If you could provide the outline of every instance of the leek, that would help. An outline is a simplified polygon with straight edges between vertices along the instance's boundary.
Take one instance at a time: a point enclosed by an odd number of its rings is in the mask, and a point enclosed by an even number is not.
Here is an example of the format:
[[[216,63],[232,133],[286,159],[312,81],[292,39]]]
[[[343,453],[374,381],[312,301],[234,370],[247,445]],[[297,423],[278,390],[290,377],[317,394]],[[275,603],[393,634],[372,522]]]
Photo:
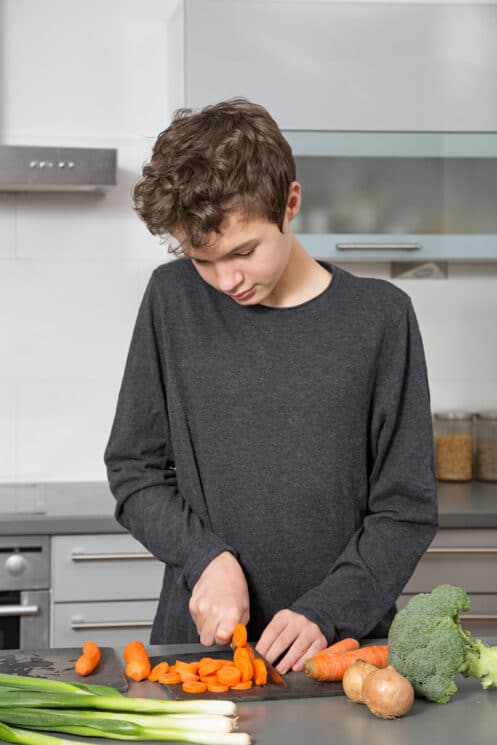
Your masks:
[[[140,698],[73,694],[69,693],[33,692],[24,690],[3,692],[0,687],[0,721],[2,708],[16,707],[43,708],[95,709],[105,711],[130,712],[148,714],[213,714],[227,716],[232,716],[236,714],[236,705],[233,701],[225,700],[165,700]]]

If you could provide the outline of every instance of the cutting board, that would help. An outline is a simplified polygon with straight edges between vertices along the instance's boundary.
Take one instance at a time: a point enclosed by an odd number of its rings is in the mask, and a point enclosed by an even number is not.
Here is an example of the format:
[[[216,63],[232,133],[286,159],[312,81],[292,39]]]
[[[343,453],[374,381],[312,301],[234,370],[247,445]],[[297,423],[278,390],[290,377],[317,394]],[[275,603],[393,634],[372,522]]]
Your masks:
[[[45,678],[67,682],[80,682],[110,686],[122,692],[127,691],[128,687],[122,664],[113,648],[101,647],[101,659],[98,667],[91,675],[84,677],[77,675],[74,669],[75,662],[81,654],[81,648],[67,648],[0,650],[0,673],[14,674]]]
[[[173,685],[163,685],[168,692],[168,698],[185,700],[194,698],[199,699],[221,699],[243,701],[282,700],[300,698],[326,697],[344,695],[342,684],[338,682],[321,682],[315,681],[302,672],[291,672],[283,676],[288,688],[283,688],[275,684],[269,683],[264,686],[254,686],[250,689],[241,691],[230,690],[223,693],[188,694],[183,691],[181,684]],[[197,661],[202,656],[198,653],[179,654],[175,657],[151,657],[151,662],[153,666],[164,660],[172,664],[178,659],[188,662]],[[208,657],[217,658],[227,658],[233,653],[229,650],[209,653]]]

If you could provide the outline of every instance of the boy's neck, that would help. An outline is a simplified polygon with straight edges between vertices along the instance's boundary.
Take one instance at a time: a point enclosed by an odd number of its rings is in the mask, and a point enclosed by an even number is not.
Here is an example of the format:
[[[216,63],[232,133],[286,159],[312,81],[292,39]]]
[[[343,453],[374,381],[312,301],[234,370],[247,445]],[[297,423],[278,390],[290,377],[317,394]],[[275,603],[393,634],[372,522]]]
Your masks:
[[[332,280],[332,273],[327,270],[309,255],[297,238],[293,234],[291,252],[289,261],[283,274],[273,291],[261,304],[270,307],[290,307],[299,305],[315,298],[325,290]]]

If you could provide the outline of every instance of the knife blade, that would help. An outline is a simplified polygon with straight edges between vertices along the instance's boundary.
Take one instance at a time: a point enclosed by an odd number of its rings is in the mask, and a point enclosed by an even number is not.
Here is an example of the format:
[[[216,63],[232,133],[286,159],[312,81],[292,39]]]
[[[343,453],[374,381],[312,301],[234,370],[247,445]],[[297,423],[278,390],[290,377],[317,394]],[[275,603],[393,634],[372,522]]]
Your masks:
[[[247,644],[251,649],[255,657],[262,660],[266,666],[268,673],[268,677],[269,681],[281,687],[288,688],[287,684],[280,673],[267,661],[265,657],[261,654],[251,645]]]

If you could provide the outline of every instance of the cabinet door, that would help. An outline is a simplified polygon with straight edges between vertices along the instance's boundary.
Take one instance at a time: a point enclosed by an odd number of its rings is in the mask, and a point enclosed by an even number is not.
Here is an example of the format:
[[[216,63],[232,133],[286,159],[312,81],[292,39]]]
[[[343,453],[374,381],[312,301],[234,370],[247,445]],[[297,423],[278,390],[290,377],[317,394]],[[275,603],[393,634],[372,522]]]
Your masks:
[[[129,602],[57,603],[52,606],[52,624],[51,647],[80,647],[87,639],[91,639],[100,645],[109,646],[124,646],[132,639],[137,639],[148,645],[153,620],[157,606],[157,601],[133,601]]]
[[[130,534],[98,534],[94,535],[77,535],[57,536],[52,539],[52,561],[51,574],[53,598],[54,602],[71,601],[152,599],[159,597],[162,582],[163,564],[157,560],[137,541]]]
[[[171,87],[177,90],[177,75],[184,76],[184,101],[187,106],[199,107],[234,96],[244,96],[267,107],[283,129],[449,131],[497,129],[497,97],[494,92],[497,75],[497,5],[309,2],[252,2],[245,0],[184,0],[184,71],[182,58],[173,62]]]

